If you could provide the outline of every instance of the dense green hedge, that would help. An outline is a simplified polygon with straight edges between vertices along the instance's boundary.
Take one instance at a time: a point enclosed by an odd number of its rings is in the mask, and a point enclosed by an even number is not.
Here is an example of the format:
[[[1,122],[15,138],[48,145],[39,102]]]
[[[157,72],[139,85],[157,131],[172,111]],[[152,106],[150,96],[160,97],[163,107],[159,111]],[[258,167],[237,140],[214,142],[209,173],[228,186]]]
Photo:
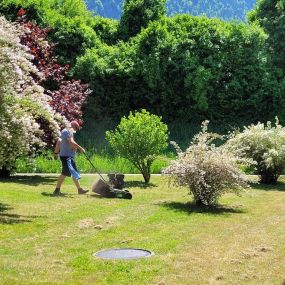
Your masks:
[[[194,121],[208,119],[218,122],[243,122],[272,119],[277,114],[283,123],[284,95],[284,78],[270,64],[265,46],[266,36],[263,31],[254,25],[250,26],[245,24],[224,22],[216,19],[186,15],[180,15],[173,17],[162,17],[156,21],[146,22],[148,26],[125,42],[120,41],[120,27],[124,23],[91,15],[83,0],[0,0],[0,13],[13,20],[21,6],[26,9],[28,18],[37,21],[40,25],[53,27],[50,37],[56,44],[56,50],[62,63],[72,63],[74,75],[91,85],[93,93],[89,98],[85,111],[86,118],[96,118],[109,117],[117,119],[131,110],[144,108],[155,114],[160,115],[166,120]]]
[[[77,76],[89,82],[94,90],[94,97],[90,99],[88,108],[92,114],[98,115],[98,106],[100,106],[102,116],[120,116],[133,109],[145,108],[170,120],[176,119],[191,120],[203,118],[214,120],[245,120],[250,118],[259,119],[268,119],[283,112],[280,107],[284,105],[282,94],[285,86],[275,79],[273,71],[268,64],[264,47],[265,36],[261,30],[254,26],[250,27],[243,24],[223,22],[219,20],[185,15],[181,15],[153,22],[137,36],[126,43],[120,43],[114,47],[103,45],[99,48],[89,49],[83,56],[78,59],[75,70]]]

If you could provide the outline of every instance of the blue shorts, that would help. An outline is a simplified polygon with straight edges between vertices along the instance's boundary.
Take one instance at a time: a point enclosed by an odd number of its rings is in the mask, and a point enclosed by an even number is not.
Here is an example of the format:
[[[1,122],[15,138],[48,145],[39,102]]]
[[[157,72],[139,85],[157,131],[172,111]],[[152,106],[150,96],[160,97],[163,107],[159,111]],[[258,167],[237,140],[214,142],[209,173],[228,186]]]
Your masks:
[[[60,157],[60,158],[62,165],[62,171],[61,173],[62,175],[70,177],[70,176],[74,177],[74,170],[78,175],[79,177],[79,175],[75,161],[73,157],[63,156]],[[75,178],[78,176],[75,175],[76,176]],[[69,163],[67,162],[70,161]]]

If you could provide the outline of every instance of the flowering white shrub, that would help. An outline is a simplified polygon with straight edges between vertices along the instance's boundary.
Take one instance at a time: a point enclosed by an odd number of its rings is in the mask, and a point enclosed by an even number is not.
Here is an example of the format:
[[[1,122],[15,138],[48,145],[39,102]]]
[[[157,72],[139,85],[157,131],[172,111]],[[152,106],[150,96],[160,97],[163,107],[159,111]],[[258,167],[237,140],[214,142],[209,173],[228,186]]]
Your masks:
[[[21,156],[34,155],[38,149],[44,146],[43,139],[45,135],[44,131],[40,129],[39,120],[45,120],[49,132],[55,139],[58,135],[59,131],[59,123],[66,124],[65,119],[58,114],[55,113],[49,105],[49,99],[44,93],[43,88],[34,83],[33,77],[40,75],[31,62],[32,56],[27,53],[27,49],[20,43],[19,35],[21,31],[18,27],[7,21],[4,17],[0,17],[0,174],[10,172],[14,170],[16,159]]]
[[[285,128],[280,125],[277,118],[276,119],[275,126],[272,126],[271,122],[267,122],[267,124],[259,123],[255,125],[253,124],[244,128],[243,132],[236,133],[232,133],[226,144],[226,147],[240,157],[252,159],[255,163],[257,172],[260,177],[260,183],[272,184],[276,183],[280,174],[284,171],[285,163]]]
[[[195,136],[191,144],[185,152],[182,152],[175,143],[178,154],[177,159],[171,163],[171,165],[162,172],[165,174],[169,174],[173,178],[175,183],[180,186],[184,186],[188,187],[197,205],[212,205],[217,203],[219,197],[226,192],[232,192],[239,193],[243,188],[247,186],[247,177],[239,170],[238,163],[238,158],[228,151],[223,147],[217,147],[211,142],[219,136],[216,134],[208,133],[207,130],[208,123],[206,120],[202,125],[202,130],[199,134]]]

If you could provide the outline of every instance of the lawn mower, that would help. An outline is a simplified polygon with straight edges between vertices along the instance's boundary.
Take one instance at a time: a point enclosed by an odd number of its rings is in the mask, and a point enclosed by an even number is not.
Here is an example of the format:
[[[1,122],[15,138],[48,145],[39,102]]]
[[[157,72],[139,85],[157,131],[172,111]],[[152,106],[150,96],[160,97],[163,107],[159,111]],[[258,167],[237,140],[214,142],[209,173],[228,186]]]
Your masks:
[[[92,192],[93,192],[103,197],[110,198],[133,199],[132,198],[132,194],[126,189],[116,189],[105,180],[103,176],[99,173],[92,162],[88,156],[84,153],[86,158],[89,162],[95,171],[100,177],[100,178],[92,187]]]

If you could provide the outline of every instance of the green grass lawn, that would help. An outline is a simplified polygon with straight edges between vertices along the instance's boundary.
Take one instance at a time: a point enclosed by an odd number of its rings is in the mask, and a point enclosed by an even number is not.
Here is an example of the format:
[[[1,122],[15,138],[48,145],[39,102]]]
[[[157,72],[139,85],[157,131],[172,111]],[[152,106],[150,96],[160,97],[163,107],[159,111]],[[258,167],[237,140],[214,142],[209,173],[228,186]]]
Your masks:
[[[50,176],[24,176],[0,181],[0,284],[161,284],[243,284],[285,284],[285,179],[275,186],[263,186],[256,184],[247,192],[240,197],[229,194],[222,198],[220,208],[201,210],[193,205],[186,189],[171,187],[166,179],[159,176],[152,177],[150,187],[144,187],[141,176],[127,176],[127,188],[133,192],[133,200],[106,199],[77,195],[71,180],[66,180],[63,189],[65,196],[53,198],[50,194],[54,188],[56,177]],[[103,260],[92,257],[92,253],[105,249],[123,247],[145,248],[156,253],[153,257],[138,260],[120,261]],[[82,185],[89,189],[97,177],[92,175],[82,177]]]

